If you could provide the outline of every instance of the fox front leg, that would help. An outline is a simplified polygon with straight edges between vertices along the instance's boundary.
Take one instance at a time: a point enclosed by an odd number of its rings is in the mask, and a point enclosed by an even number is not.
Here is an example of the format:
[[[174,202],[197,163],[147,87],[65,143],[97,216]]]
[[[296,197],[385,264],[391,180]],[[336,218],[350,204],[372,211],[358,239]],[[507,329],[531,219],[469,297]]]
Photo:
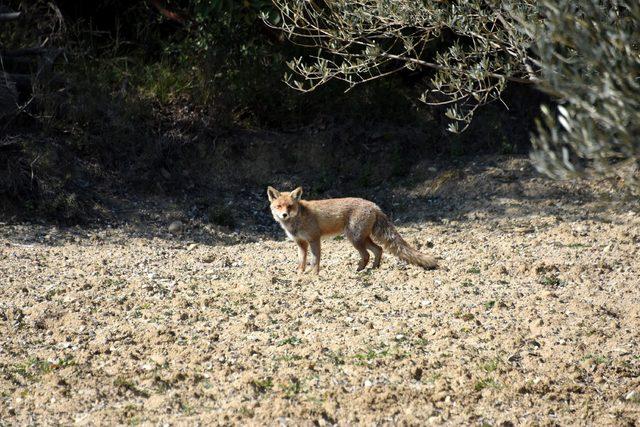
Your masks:
[[[320,240],[318,239],[309,242],[310,246],[311,252],[313,256],[314,263],[312,267],[315,271],[316,274],[319,274],[320,262],[321,249]]]
[[[299,273],[303,273],[305,271],[307,260],[307,253],[308,247],[309,245],[307,241],[301,240],[297,240],[296,242],[298,246],[299,263],[297,269]]]

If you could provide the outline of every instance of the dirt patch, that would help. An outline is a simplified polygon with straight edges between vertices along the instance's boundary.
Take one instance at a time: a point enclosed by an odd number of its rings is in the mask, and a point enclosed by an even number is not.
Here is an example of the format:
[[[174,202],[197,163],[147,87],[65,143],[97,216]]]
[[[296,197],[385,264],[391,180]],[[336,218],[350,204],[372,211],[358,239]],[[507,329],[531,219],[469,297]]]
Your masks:
[[[137,223],[125,221],[107,227],[59,229],[41,225],[2,225],[0,236],[0,419],[13,424],[57,422],[85,424],[190,423],[239,424],[347,424],[608,425],[631,425],[640,418],[640,294],[638,251],[640,240],[640,217],[637,201],[624,201],[610,188],[550,182],[533,174],[526,160],[493,160],[463,167],[428,171],[399,187],[372,189],[373,200],[378,193],[407,240],[441,257],[442,270],[424,271],[404,264],[386,254],[381,270],[354,273],[358,255],[348,243],[337,238],[324,241],[321,276],[295,275],[296,248],[279,233],[275,239],[258,220],[233,232],[186,218],[184,234],[175,238],[166,231],[173,218],[161,210]],[[266,215],[263,188],[255,189],[254,216]]]

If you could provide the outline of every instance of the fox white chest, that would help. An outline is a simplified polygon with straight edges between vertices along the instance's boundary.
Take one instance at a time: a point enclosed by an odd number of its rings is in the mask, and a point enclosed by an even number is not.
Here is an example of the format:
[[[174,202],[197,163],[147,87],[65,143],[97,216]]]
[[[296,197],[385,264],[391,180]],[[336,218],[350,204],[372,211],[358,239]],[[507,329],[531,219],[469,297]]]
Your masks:
[[[289,240],[296,241],[300,240],[309,241],[310,237],[303,231],[297,228],[295,223],[285,222],[277,218],[275,218],[285,232]]]

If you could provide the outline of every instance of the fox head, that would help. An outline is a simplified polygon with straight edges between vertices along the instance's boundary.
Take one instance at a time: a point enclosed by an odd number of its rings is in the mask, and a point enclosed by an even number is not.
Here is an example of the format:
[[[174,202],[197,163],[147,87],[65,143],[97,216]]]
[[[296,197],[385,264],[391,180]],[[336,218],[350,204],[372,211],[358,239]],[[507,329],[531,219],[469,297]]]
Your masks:
[[[267,193],[270,203],[271,212],[276,220],[281,221],[287,221],[296,217],[299,211],[299,203],[302,193],[302,187],[299,187],[290,192],[281,192],[270,186],[267,189]]]

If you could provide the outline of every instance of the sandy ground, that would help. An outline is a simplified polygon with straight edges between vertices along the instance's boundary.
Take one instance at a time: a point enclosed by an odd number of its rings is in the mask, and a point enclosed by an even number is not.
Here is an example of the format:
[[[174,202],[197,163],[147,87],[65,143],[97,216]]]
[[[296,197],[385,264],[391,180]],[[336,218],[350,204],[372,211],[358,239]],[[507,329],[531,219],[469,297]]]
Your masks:
[[[640,211],[637,203],[603,187],[550,182],[534,174],[525,159],[500,159],[491,163],[437,171],[403,186],[383,190],[402,235],[425,251],[441,257],[441,270],[424,271],[385,255],[381,269],[355,273],[357,253],[344,239],[324,241],[321,275],[295,275],[296,249],[280,232],[230,231],[194,220],[186,220],[186,230],[177,237],[166,232],[172,217],[161,212],[140,221],[121,221],[110,226],[61,228],[34,224],[3,224],[0,229],[0,425],[49,424],[112,425],[116,424],[423,425],[638,425],[640,418]],[[255,189],[256,216],[268,215],[262,189]]]

